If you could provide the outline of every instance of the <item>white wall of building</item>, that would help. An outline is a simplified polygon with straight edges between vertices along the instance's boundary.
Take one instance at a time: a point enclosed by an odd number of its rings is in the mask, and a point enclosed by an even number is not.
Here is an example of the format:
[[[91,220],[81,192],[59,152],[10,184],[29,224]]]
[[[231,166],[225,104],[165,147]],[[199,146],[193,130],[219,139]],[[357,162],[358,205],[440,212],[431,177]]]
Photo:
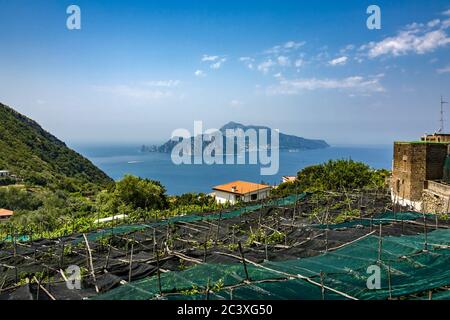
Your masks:
[[[1,177],[5,177],[9,176],[9,171],[5,170],[0,170],[0,175]]]
[[[418,212],[421,212],[422,210],[422,201],[412,201],[408,199],[396,196],[392,188],[391,189],[391,198],[392,202],[400,205],[404,207],[409,207]]]
[[[239,195],[235,195],[235,194],[222,191],[217,191],[216,189],[215,194],[217,204],[218,203],[227,203],[235,204],[238,200]],[[240,197],[241,201],[246,202],[254,201],[266,198],[269,194],[270,193],[270,189],[265,189],[253,192],[252,192]]]

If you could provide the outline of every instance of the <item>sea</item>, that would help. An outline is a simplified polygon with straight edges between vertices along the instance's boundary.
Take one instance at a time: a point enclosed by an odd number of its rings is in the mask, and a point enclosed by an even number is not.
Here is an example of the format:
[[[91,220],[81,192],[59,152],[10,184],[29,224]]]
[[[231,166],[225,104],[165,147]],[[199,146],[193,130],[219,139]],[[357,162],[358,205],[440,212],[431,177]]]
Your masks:
[[[325,162],[331,159],[350,159],[363,162],[376,169],[384,168],[391,169],[393,150],[392,145],[336,145],[323,149],[298,151],[294,152],[286,151],[280,151],[279,160],[279,171],[274,175],[261,175],[260,165],[250,164],[215,164],[211,165],[205,164],[185,164],[177,165],[173,163],[170,154],[141,152],[141,144],[100,145],[90,145],[77,144],[69,146],[86,157],[98,167],[115,180],[121,179],[124,175],[129,174],[160,181],[166,188],[168,194],[175,195],[190,192],[200,192],[207,193],[212,192],[212,187],[237,180],[241,180],[259,183],[263,182],[272,185],[279,184],[282,180],[282,176],[293,176],[304,167]]]

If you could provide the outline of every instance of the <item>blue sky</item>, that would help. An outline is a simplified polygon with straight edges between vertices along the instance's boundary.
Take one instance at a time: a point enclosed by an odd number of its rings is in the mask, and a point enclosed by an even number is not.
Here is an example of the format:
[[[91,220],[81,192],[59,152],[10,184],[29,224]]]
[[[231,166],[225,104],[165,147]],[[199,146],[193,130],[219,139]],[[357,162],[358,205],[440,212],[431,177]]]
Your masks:
[[[141,143],[167,139],[175,128],[193,129],[193,120],[203,120],[205,128],[217,128],[229,121],[267,125],[285,132],[311,138],[322,138],[334,144],[387,144],[395,140],[417,139],[421,134],[438,130],[440,94],[450,100],[450,5],[448,1],[215,1],[43,1],[0,0],[0,100],[38,121],[48,130],[69,143],[92,142],[122,142]],[[71,3],[81,7],[81,30],[67,30],[66,25],[66,9]],[[366,26],[366,7],[376,3],[381,9],[381,30],[369,30]],[[450,105],[446,117],[450,121]]]

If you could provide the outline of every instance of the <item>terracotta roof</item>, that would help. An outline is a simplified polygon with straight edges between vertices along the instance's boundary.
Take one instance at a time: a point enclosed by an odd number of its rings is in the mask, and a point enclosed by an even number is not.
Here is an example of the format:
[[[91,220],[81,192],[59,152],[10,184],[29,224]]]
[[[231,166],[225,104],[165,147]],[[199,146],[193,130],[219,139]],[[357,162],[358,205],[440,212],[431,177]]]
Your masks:
[[[0,216],[12,216],[14,213],[15,212],[10,210],[4,209],[0,209]]]
[[[220,185],[213,187],[213,190],[221,191],[231,193],[238,194],[242,195],[260,190],[267,189],[271,188],[271,186],[267,185],[243,181],[236,181],[221,185]]]

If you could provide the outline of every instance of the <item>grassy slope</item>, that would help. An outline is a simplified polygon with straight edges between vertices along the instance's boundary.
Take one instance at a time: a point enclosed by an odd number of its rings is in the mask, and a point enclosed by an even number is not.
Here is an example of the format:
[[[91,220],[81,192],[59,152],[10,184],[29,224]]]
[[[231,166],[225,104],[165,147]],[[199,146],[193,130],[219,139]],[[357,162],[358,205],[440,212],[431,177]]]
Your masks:
[[[61,141],[40,127],[38,123],[24,116],[10,108],[0,103],[0,169],[6,169],[24,179],[32,183],[55,185],[61,185],[69,181],[76,184],[94,183],[103,185],[111,181],[109,177],[85,158],[69,148]]]

